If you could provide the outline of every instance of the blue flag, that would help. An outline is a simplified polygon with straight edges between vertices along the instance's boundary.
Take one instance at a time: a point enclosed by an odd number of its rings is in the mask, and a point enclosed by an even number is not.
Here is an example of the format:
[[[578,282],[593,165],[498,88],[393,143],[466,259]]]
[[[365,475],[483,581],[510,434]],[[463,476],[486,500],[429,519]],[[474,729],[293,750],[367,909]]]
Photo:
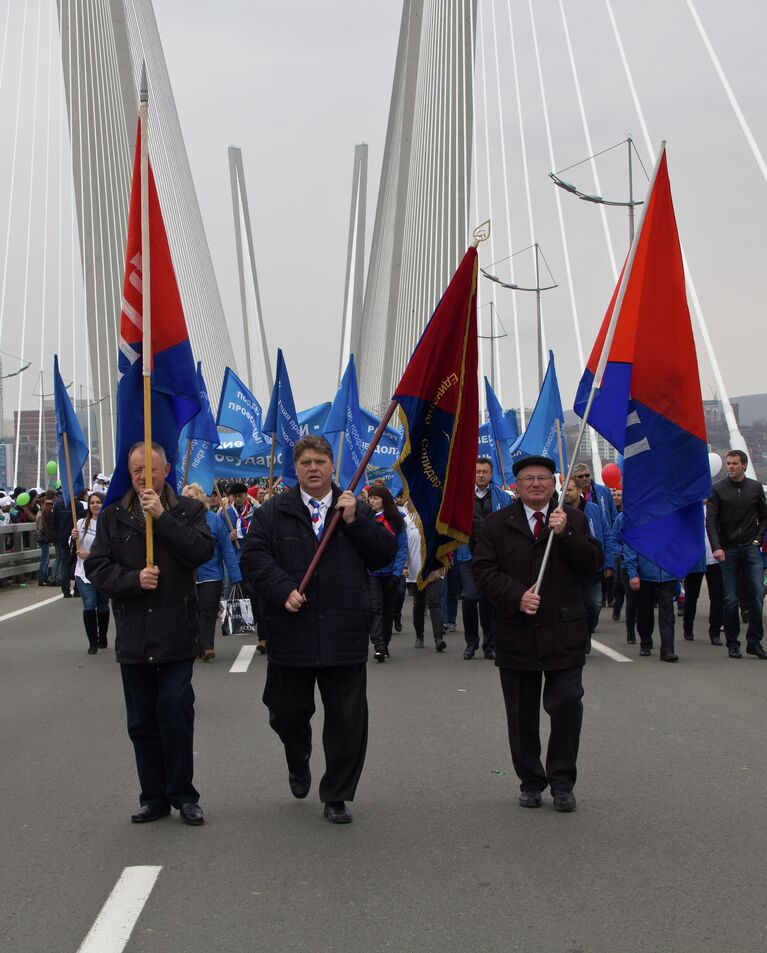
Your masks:
[[[282,450],[281,473],[284,482],[291,486],[295,485],[297,479],[293,461],[293,449],[301,434],[301,429],[299,423],[287,370],[281,349],[278,349],[275,380],[270,402],[263,425],[263,433],[275,435],[275,440]]]
[[[217,425],[229,428],[241,434],[243,441],[242,456],[247,457],[255,456],[268,451],[269,447],[262,434],[262,409],[256,398],[231,368],[226,367],[216,421]]]
[[[511,447],[511,457],[514,462],[522,457],[536,455],[546,456],[554,461],[559,471],[563,474],[567,472],[567,459],[564,436],[564,414],[555,369],[553,352],[549,350],[549,362],[540,393],[526,430]],[[559,421],[560,440],[557,434],[557,421]],[[562,457],[560,461],[560,442]]]
[[[66,506],[71,505],[64,444],[64,435],[66,435],[72,481],[72,490],[75,496],[84,489],[84,479],[82,470],[89,454],[88,446],[83,434],[70,399],[60,375],[57,355],[54,355],[54,396],[56,424],[58,469],[62,477],[62,491]]]
[[[184,469],[187,470],[186,483],[198,483],[207,494],[213,493],[215,477],[215,450],[219,444],[218,431],[212,413],[206,386],[201,372],[201,362],[197,363],[197,376],[200,400],[202,407],[200,413],[187,424],[182,431],[179,443],[179,460],[184,460],[184,468],[179,467],[177,473],[177,491],[182,492],[184,480]]]
[[[367,426],[362,417],[359,401],[354,355],[350,355],[348,363],[326,421],[323,434],[333,448],[339,484],[343,490],[348,487],[367,449],[369,442],[365,440]]]
[[[485,383],[486,403],[488,415],[488,425],[491,448],[491,457],[497,482],[510,482],[512,478],[510,446],[519,436],[516,420],[516,414],[512,412],[505,414],[486,376]]]

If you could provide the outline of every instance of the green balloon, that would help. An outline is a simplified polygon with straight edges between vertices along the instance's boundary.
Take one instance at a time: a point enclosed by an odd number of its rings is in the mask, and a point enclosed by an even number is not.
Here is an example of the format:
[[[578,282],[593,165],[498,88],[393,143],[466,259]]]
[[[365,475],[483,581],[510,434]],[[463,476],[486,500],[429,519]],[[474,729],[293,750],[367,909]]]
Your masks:
[[[58,467],[56,461],[49,461],[46,466],[46,471],[49,476],[55,476],[57,472]]]
[[[26,492],[18,494],[16,502],[18,506],[25,506],[29,504],[30,500],[30,495]]]
[[[61,481],[57,479],[56,484],[56,489],[61,489],[62,485]]]

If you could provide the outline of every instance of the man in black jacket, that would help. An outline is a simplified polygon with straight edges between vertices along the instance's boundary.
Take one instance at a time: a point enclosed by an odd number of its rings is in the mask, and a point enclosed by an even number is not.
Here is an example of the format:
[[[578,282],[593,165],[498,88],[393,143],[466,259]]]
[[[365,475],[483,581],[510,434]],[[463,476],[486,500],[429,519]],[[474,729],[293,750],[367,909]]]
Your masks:
[[[742,450],[731,450],[726,456],[727,478],[714,486],[706,511],[706,528],[714,558],[720,563],[724,593],[724,626],[729,658],[741,658],[739,637],[740,625],[738,610],[738,575],[742,569],[747,589],[748,628],[746,653],[767,660],[767,653],[762,646],[763,630],[762,616],[764,595],[761,548],[767,529],[767,503],[762,485],[757,481],[746,477],[747,456]]]
[[[177,497],[165,480],[170,471],[162,446],[152,443],[150,473],[145,468],[145,446],[143,442],[132,447],[127,460],[133,488],[122,499],[106,508],[99,516],[95,541],[85,562],[86,575],[95,588],[110,596],[116,628],[115,651],[121,670],[127,712],[128,732],[134,747],[141,790],[139,810],[130,817],[133,823],[147,823],[168,815],[172,806],[178,808],[182,822],[196,827],[205,821],[193,780],[194,693],[191,682],[194,659],[200,655],[195,569],[213,556],[214,546],[201,503],[189,497]],[[146,563],[146,513],[152,516],[154,547],[154,566]]]
[[[543,790],[550,786],[556,811],[569,812],[575,810],[574,784],[582,718],[582,675],[589,638],[587,616],[582,597],[582,581],[594,577],[603,562],[599,543],[590,535],[586,515],[571,506],[555,507],[554,461],[540,455],[518,459],[513,468],[517,481],[518,500],[486,518],[473,556],[473,570],[480,593],[493,603],[496,657],[505,703],[512,760],[521,785],[520,804],[528,808],[541,807]],[[542,684],[544,709],[549,715],[551,725],[545,770],[541,763],[540,712]],[[550,534],[554,537],[539,594],[534,590]]]
[[[333,452],[323,437],[304,437],[296,443],[293,454],[299,485],[265,503],[253,516],[240,561],[243,577],[260,598],[267,637],[268,666],[263,700],[269,711],[269,722],[284,744],[292,794],[304,799],[310,791],[311,718],[315,710],[315,682],[319,687],[326,716],[322,736],[327,769],[318,789],[325,815],[333,823],[349,823],[352,818],[345,802],[353,799],[362,769],[367,741],[366,661],[372,616],[367,587],[367,570],[381,568],[395,558],[396,539],[350,491],[342,492],[332,484]],[[297,590],[335,509],[343,514],[304,595]]]

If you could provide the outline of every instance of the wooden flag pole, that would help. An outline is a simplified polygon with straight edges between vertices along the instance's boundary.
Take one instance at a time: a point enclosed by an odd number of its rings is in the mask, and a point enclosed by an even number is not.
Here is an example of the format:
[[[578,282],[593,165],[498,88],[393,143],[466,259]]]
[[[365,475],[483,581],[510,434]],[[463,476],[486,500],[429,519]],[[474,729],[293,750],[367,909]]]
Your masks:
[[[145,63],[142,66],[139,118],[140,116],[140,175],[141,197],[141,244],[142,298],[142,357],[145,455],[144,460],[146,486],[152,486],[152,427],[151,404],[151,363],[152,359],[151,340],[150,230],[149,225],[149,172],[148,149],[148,89]],[[146,511],[146,563],[148,568],[154,566],[153,537],[153,521],[151,515]]]
[[[224,504],[223,508],[224,516],[231,532],[235,532],[235,530],[228,512],[228,506]],[[223,498],[219,486],[218,481],[214,479],[214,486],[223,505]],[[237,549],[240,550],[239,540],[235,538],[234,543]]]
[[[184,468],[183,485],[186,486],[188,479],[188,474],[190,462],[192,444],[192,440],[188,438],[187,443]]]
[[[276,431],[272,434],[269,469],[268,491],[271,495],[273,488],[273,479],[275,455],[276,437]]]
[[[62,433],[65,456],[66,473],[70,499],[70,504],[72,515],[72,529],[76,529],[77,524],[76,505],[73,490],[73,484],[67,433]]]
[[[354,492],[385,430],[398,405],[396,400],[392,400],[372,438],[370,443],[349,485],[348,490]],[[298,593],[303,594],[341,518],[341,511],[336,510],[324,530],[322,537],[315,553],[298,588]]]

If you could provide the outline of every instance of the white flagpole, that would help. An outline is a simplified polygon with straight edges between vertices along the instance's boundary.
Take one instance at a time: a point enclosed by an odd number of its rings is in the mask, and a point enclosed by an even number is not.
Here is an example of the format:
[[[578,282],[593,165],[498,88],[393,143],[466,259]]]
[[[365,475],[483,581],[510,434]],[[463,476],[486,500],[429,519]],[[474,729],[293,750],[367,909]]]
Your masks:
[[[150,268],[149,188],[148,129],[148,114],[149,106],[148,87],[145,63],[142,63],[139,116],[140,122],[140,175],[141,197],[141,258],[142,280],[142,360],[144,412],[145,476],[147,485],[151,485],[152,459],[151,376],[151,315]],[[151,515],[146,512],[146,556],[147,566],[153,566],[153,528]]]
[[[666,143],[664,139],[661,145],[645,201],[641,207],[639,223],[632,243],[615,302],[583,416],[581,420],[577,438],[569,464],[567,476],[563,485],[562,499],[558,508],[562,509],[566,490],[572,477],[594,399],[601,386],[626,291],[639,241],[642,234],[645,216],[654,187],[661,162],[665,154]],[[535,594],[539,593],[544,573],[549,559],[554,533],[550,532],[548,537],[543,559],[534,590]]]

